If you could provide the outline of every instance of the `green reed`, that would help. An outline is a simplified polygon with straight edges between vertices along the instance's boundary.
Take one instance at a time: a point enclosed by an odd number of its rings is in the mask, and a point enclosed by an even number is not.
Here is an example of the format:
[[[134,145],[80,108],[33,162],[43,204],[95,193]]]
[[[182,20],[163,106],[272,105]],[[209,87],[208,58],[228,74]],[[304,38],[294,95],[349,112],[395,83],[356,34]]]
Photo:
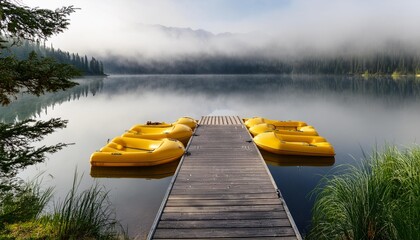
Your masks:
[[[10,193],[8,195],[0,198],[0,239],[128,239],[124,230],[116,219],[114,211],[108,197],[108,192],[102,187],[95,183],[89,188],[83,191],[79,191],[79,187],[82,177],[78,177],[77,171],[75,171],[72,187],[66,196],[63,201],[56,203],[52,213],[46,213],[44,210],[51,201],[52,195],[52,188],[42,189],[40,181],[33,181],[24,185],[24,188],[15,194]]]
[[[315,192],[316,197],[313,209],[312,228],[306,239],[420,239],[420,147],[414,147],[401,151],[394,147],[387,147],[383,152],[375,151],[370,157],[366,157],[359,166],[341,166],[344,171],[334,176],[324,178]]]
[[[76,171],[74,178],[72,187],[63,201],[55,206],[54,223],[57,227],[58,233],[60,239],[83,239],[87,238],[102,239],[115,239],[118,233],[121,229],[119,224],[115,217],[115,214],[108,199],[108,192],[97,184],[92,185],[90,188],[79,193],[78,192],[80,181],[77,176],[77,172]]]

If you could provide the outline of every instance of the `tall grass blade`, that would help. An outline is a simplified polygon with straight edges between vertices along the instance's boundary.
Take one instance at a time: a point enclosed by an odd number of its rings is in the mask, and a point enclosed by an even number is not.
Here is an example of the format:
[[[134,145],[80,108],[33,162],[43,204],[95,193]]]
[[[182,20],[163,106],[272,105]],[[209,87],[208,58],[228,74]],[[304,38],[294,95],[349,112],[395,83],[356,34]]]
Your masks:
[[[88,238],[99,239],[114,239],[122,230],[122,229],[115,217],[115,214],[108,199],[108,192],[97,184],[95,184],[88,189],[80,192],[77,192],[82,178],[79,178],[76,170],[72,187],[62,203],[57,205],[55,209],[55,220],[58,227],[59,237],[61,239],[84,239]]]

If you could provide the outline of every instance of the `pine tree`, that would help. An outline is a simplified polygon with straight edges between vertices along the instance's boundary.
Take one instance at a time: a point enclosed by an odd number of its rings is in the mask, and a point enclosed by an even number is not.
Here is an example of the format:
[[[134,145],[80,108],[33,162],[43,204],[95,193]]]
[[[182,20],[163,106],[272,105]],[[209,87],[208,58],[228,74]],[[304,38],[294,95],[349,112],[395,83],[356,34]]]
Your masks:
[[[52,119],[48,121],[27,120],[11,124],[0,122],[0,192],[8,191],[16,187],[16,176],[18,171],[28,166],[45,160],[45,154],[53,153],[67,145],[61,143],[51,146],[34,147],[32,143],[39,141],[46,135],[65,126],[67,122],[60,119]],[[31,94],[40,95],[46,92],[52,92],[72,87],[78,85],[69,79],[79,73],[71,66],[57,63],[52,58],[39,58],[34,50],[26,60],[19,60],[13,56],[0,57],[0,103],[7,106],[17,95],[23,91]],[[10,48],[8,42],[11,38],[14,44],[19,44],[24,40],[36,41],[45,39],[64,30],[69,24],[68,16],[76,10],[72,6],[60,8],[54,11],[46,9],[31,8],[10,1],[0,0],[0,49]],[[0,193],[0,204],[2,199],[4,195]]]
[[[84,69],[85,73],[89,74],[90,72],[88,59],[86,55],[84,57]]]

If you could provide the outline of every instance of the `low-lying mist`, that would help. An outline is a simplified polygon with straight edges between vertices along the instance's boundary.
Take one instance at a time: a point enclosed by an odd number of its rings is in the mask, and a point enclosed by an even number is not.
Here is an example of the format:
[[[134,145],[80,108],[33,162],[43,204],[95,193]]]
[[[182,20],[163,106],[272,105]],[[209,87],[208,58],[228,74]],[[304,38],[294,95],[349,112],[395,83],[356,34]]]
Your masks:
[[[370,72],[380,74],[391,74],[395,72],[403,74],[412,74],[420,71],[420,45],[411,38],[402,39],[400,35],[377,39],[372,36],[355,35],[348,38],[337,38],[333,41],[326,36],[327,41],[323,42],[315,37],[297,38],[293,39],[292,34],[283,36],[275,32],[271,34],[256,32],[239,34],[231,33],[214,34],[204,30],[193,30],[189,28],[178,28],[159,25],[148,25],[140,24],[136,32],[131,33],[130,39],[134,39],[138,41],[128,41],[106,52],[99,53],[104,63],[105,69],[111,73],[163,73],[186,74],[203,73],[207,74],[216,73],[298,73],[349,74]]]
[[[213,19],[214,23],[199,21],[198,17],[192,18],[188,11],[204,12],[204,9],[193,9],[187,10],[175,5],[170,8],[164,6],[169,1],[158,1],[155,5],[155,10],[160,10],[162,21],[156,20],[158,24],[144,24],[140,22],[148,22],[140,16],[131,22],[115,23],[112,36],[108,34],[90,49],[95,55],[110,56],[118,56],[130,61],[137,61],[141,63],[153,61],[167,61],[199,56],[250,57],[273,59],[297,59],[318,56],[325,57],[348,56],[368,56],[380,52],[401,51],[418,54],[420,50],[420,32],[418,31],[420,20],[420,2],[415,0],[395,1],[397,0],[343,1],[317,0],[312,1],[294,0],[287,3],[284,7],[270,10],[256,16],[245,17],[239,20],[222,22],[218,19]],[[169,21],[169,19],[177,19],[177,15],[185,15],[183,22]]]
[[[226,72],[221,65],[230,66],[236,69],[226,73],[237,73],[241,69],[255,67],[256,63],[263,66],[255,69],[250,69],[244,73],[264,72],[289,73],[295,68],[282,65],[309,60],[332,60],[344,58],[349,62],[353,58],[375,61],[375,58],[394,58],[409,57],[413,59],[419,59],[420,45],[415,34],[408,36],[389,34],[381,38],[381,35],[356,33],[336,36],[324,32],[324,36],[308,33],[300,38],[296,32],[282,35],[278,31],[270,33],[254,32],[238,34],[232,33],[224,33],[216,34],[203,30],[193,30],[189,28],[179,28],[156,25],[149,25],[139,24],[137,30],[130,34],[129,40],[123,41],[110,50],[94,53],[103,59],[107,67],[112,69],[112,65],[120,69],[122,73],[127,72],[120,67],[136,68],[136,73],[213,73],[215,68],[220,69],[215,72],[222,73]],[[376,72],[380,70],[360,68],[357,72],[372,71]],[[408,70],[412,72],[418,68],[417,63]],[[398,70],[395,66],[386,72],[389,73]],[[180,68],[188,64],[187,71]],[[200,61],[200,69],[194,66]],[[353,70],[345,70],[342,72],[353,72]],[[270,62],[269,66],[263,61]],[[205,64],[211,65],[206,69]],[[363,27],[359,30],[363,32]]]
[[[338,61],[343,58],[347,65],[352,65],[356,58],[363,66],[362,58],[374,65],[377,59],[386,64],[391,63],[395,65],[390,67],[377,67],[388,72],[406,69],[406,61],[394,63],[396,58],[408,57],[410,72],[417,68],[417,59],[420,54],[420,33],[419,29],[420,17],[420,0],[359,0],[343,1],[321,0],[260,0],[203,1],[187,0],[178,1],[162,0],[147,0],[143,1],[129,0],[123,2],[91,0],[93,1],[71,0],[72,4],[82,9],[73,15],[69,30],[52,39],[54,46],[68,51],[97,56],[103,61],[121,66],[138,66],[145,69],[169,67],[200,63],[200,68],[210,61],[214,64],[220,61],[235,65],[238,61],[255,63],[249,64],[240,64],[241,69],[258,62],[261,68],[267,68],[266,61],[270,62],[269,66],[287,64],[296,69],[295,62],[318,60],[317,66],[327,64],[319,61]],[[357,72],[370,69],[363,67],[356,67]],[[27,0],[40,5],[41,1]],[[353,66],[348,67],[352,73]]]

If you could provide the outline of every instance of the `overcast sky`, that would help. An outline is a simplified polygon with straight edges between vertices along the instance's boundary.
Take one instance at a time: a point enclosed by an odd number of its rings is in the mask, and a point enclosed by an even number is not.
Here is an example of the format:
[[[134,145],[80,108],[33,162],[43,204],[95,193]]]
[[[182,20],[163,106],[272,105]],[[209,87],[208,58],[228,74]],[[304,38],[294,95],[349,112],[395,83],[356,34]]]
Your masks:
[[[81,9],[71,15],[71,24],[68,30],[58,36],[51,38],[54,46],[68,51],[84,53],[97,53],[106,51],[127,53],[134,48],[144,51],[150,50],[151,54],[162,53],[156,50],[151,51],[152,48],[161,49],[169,49],[178,48],[178,52],[189,51],[187,46],[195,45],[187,40],[183,43],[160,39],[164,36],[142,32],[141,24],[159,24],[172,27],[189,27],[193,29],[203,29],[217,34],[225,32],[240,33],[252,33],[259,38],[258,44],[269,44],[275,42],[277,46],[286,46],[292,48],[296,46],[309,46],[321,49],[331,49],[331,46],[343,46],[343,44],[359,42],[361,46],[368,47],[379,46],[389,39],[396,40],[415,45],[420,42],[420,0],[414,0],[120,0],[22,0],[27,5],[54,9],[61,6],[73,5]],[[202,48],[202,44],[190,48]],[[266,37],[269,41],[259,41]],[[227,43],[226,50],[231,46]],[[218,43],[219,50],[223,48]]]

